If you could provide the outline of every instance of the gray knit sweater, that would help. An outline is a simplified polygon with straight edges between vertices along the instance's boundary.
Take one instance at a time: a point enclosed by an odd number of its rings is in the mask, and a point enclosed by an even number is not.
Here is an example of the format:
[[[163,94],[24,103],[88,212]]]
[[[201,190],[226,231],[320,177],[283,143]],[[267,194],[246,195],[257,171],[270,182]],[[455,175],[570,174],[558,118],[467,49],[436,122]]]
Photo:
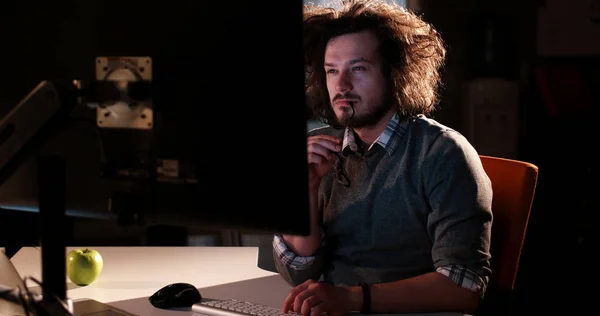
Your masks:
[[[323,178],[319,190],[319,206],[323,214],[324,246],[300,269],[291,267],[277,255],[274,256],[276,266],[281,275],[293,284],[298,284],[309,278],[324,280],[337,285],[355,285],[362,281],[369,283],[390,282],[434,271],[438,268],[456,265],[464,266],[486,279],[491,274],[489,261],[492,193],[491,183],[483,168],[477,152],[460,133],[424,116],[401,121],[387,128],[380,140],[367,150],[352,151],[345,140],[342,161],[343,170],[351,184],[346,187],[338,180],[339,176],[335,171]],[[311,131],[308,135],[325,134],[346,137],[344,131],[324,127]]]

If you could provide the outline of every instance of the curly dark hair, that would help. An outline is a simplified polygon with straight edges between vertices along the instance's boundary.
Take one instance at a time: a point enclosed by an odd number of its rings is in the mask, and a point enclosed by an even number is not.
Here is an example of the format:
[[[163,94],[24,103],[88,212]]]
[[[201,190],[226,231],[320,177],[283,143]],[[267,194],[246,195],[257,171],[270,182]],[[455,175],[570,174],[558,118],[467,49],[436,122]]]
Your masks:
[[[338,8],[320,6],[309,3],[304,5],[304,46],[307,70],[306,85],[307,100],[313,116],[331,125],[337,125],[335,115],[331,106],[325,78],[324,59],[326,45],[330,39],[341,35],[368,30],[373,31],[379,40],[379,50],[383,63],[383,72],[390,84],[391,89],[389,98],[394,102],[398,114],[404,117],[410,117],[420,114],[430,115],[438,103],[440,82],[440,70],[444,63],[446,50],[443,40],[434,27],[409,10],[395,3],[389,3],[383,0],[341,0]]]

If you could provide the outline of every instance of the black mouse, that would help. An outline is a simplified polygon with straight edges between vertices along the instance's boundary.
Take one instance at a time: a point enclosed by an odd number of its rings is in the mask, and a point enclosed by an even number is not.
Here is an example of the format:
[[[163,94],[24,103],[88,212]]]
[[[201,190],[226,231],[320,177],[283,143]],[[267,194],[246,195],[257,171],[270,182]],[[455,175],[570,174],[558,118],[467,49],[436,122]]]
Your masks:
[[[177,307],[190,307],[201,300],[201,296],[200,293],[196,287],[188,283],[174,283],[163,287],[156,292],[151,296],[149,298],[150,303],[155,307],[165,309]]]

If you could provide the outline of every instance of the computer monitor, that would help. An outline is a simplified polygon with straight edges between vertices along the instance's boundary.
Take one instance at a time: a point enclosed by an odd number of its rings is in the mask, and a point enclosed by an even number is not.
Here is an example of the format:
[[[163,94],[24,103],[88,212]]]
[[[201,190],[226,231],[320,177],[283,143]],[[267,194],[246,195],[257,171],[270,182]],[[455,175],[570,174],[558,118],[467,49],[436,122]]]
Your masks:
[[[264,1],[171,0],[167,1],[110,0],[18,1],[0,1],[0,60],[3,64],[0,80],[0,104],[3,118],[15,104],[31,101],[23,98],[46,79],[64,96],[79,96],[66,121],[48,135],[36,150],[0,187],[0,207],[36,211],[35,155],[51,153],[63,155],[67,163],[67,213],[74,216],[114,218],[141,224],[161,224],[236,229],[244,231],[277,232],[305,235],[309,233],[306,150],[307,115],[304,90],[304,58],[302,48],[302,0]],[[126,82],[131,96],[135,87],[142,104],[116,104],[115,93],[119,82]],[[93,103],[102,97],[115,101],[111,103]],[[131,82],[143,82],[147,85],[134,86]],[[112,70],[113,80],[106,79]],[[122,71],[129,66],[133,72]],[[129,120],[133,112],[137,118]]]

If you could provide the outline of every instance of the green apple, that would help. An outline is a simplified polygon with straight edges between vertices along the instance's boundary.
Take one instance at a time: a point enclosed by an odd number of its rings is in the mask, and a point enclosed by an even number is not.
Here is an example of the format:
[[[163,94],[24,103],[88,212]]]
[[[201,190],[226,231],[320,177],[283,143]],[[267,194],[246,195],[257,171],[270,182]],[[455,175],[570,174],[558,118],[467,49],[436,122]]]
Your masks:
[[[66,269],[67,275],[71,282],[77,285],[84,286],[91,284],[95,281],[102,271],[103,267],[103,259],[99,252],[93,249],[74,249],[67,254],[66,265]]]

